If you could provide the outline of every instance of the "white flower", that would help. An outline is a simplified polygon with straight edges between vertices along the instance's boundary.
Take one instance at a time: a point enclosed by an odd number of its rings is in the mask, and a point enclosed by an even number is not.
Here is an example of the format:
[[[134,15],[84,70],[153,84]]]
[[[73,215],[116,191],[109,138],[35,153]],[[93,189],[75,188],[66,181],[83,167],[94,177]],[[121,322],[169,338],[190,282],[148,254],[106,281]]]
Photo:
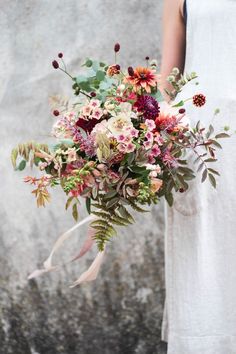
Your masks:
[[[120,113],[119,113],[115,116],[111,117],[108,121],[107,127],[110,133],[115,137],[121,135],[121,134],[128,135],[130,134],[130,131],[125,128],[133,128],[133,125],[129,114],[122,112]]]
[[[98,133],[107,133],[108,131],[108,121],[106,120],[102,120],[102,121],[97,124],[96,124],[91,133],[91,134],[95,134],[96,135]]]

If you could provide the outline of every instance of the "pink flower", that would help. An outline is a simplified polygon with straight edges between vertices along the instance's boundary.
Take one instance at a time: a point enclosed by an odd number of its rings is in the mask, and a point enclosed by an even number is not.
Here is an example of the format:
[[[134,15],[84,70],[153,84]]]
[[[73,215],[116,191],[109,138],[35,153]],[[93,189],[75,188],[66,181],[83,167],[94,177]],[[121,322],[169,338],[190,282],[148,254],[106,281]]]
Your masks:
[[[92,113],[92,118],[94,118],[98,120],[100,119],[103,114],[103,111],[99,108],[95,108]]]
[[[152,148],[151,153],[154,157],[156,157],[160,155],[161,151],[158,145],[156,144],[154,144]]]
[[[90,115],[92,111],[92,107],[88,105],[87,106],[83,106],[82,110],[82,114],[85,116],[89,116]]]
[[[117,137],[117,141],[120,142],[124,142],[126,138],[127,137],[123,134],[121,134]]]
[[[126,147],[126,152],[129,153],[133,152],[135,149],[135,144],[131,143],[129,143]]]
[[[169,167],[175,167],[177,166],[177,162],[176,160],[171,154],[169,150],[167,150],[164,155],[163,160],[164,163]]]
[[[147,132],[145,135],[145,138],[148,140],[146,141],[153,142],[153,134],[151,132]]]
[[[117,148],[120,152],[125,153],[126,153],[126,145],[121,143],[119,144],[118,144]]]
[[[133,128],[131,129],[130,130],[130,135],[133,137],[137,138],[139,134],[139,131],[137,129]]]
[[[89,106],[93,107],[91,108],[96,108],[100,106],[100,104],[99,100],[95,99],[91,99],[93,100],[90,100]]]
[[[154,130],[156,126],[154,121],[150,119],[146,119],[145,121],[145,125],[146,125],[149,131],[153,131]]]
[[[151,149],[152,145],[152,141],[144,141],[144,143],[143,144],[146,150]]]

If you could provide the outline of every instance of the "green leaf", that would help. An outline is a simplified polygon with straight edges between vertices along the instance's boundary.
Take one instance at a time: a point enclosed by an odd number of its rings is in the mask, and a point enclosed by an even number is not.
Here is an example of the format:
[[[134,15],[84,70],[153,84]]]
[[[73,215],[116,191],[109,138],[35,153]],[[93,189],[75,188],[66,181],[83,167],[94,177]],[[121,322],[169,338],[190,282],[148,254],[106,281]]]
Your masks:
[[[91,200],[88,196],[86,199],[86,208],[89,215],[91,212]]]
[[[215,138],[217,139],[221,138],[225,138],[230,137],[230,135],[226,133],[220,133],[216,135]]]
[[[103,81],[105,77],[105,72],[100,70],[98,70],[96,74],[96,77],[98,81]]]
[[[87,82],[87,77],[84,75],[78,75],[76,78],[76,82],[79,84],[83,82]]]
[[[208,162],[215,162],[218,160],[213,158],[207,158],[209,159],[206,159],[203,161],[207,163]]]
[[[78,221],[78,213],[77,204],[75,203],[72,208],[72,215],[75,221]]]
[[[173,194],[171,193],[167,193],[169,194],[165,194],[165,198],[169,206],[171,207],[173,204],[174,199],[173,198]]]
[[[206,179],[208,174],[208,170],[206,168],[203,172],[201,182],[203,183]]]
[[[104,197],[105,201],[106,200],[113,198],[116,194],[117,196],[117,191],[116,190],[112,190],[107,193],[106,194]]]
[[[209,170],[210,172],[219,176],[220,176],[220,173],[217,171],[211,168],[208,168],[208,172]]]
[[[14,148],[11,153],[11,159],[13,167],[16,168],[16,162],[18,154],[18,149]]]
[[[222,149],[222,147],[220,143],[215,140],[211,140],[211,143],[215,146],[221,149]]]
[[[73,196],[72,196],[68,198],[66,203],[65,207],[66,211],[69,207],[71,203],[74,198]]]
[[[171,107],[180,107],[184,105],[184,101],[182,99],[181,101]]]
[[[111,208],[117,204],[119,200],[119,197],[114,197],[116,198],[112,198],[112,199],[108,201],[107,206],[108,209]]]
[[[121,205],[118,210],[118,211],[122,217],[127,218],[130,222],[134,222],[135,221],[133,217],[127,210],[123,205]]]
[[[91,59],[87,58],[86,61],[82,66],[92,67],[91,66],[93,65],[93,61]]]
[[[206,137],[208,138],[213,134],[214,130],[213,126],[211,124],[209,127],[208,133],[207,131]]]
[[[211,174],[210,175],[210,172],[208,176],[211,183],[214,188],[216,188],[216,181],[215,177]]]
[[[24,170],[26,166],[26,160],[22,160],[18,166],[17,169],[20,171]]]

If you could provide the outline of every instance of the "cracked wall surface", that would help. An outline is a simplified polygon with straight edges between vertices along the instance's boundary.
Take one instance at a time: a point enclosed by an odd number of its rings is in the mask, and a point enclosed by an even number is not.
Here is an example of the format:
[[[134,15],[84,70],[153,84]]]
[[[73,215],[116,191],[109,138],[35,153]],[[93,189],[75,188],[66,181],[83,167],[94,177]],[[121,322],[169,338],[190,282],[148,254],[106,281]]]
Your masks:
[[[2,0],[0,10],[1,41],[0,50],[0,110],[1,128],[0,191],[1,199],[0,214],[1,218],[0,253],[0,354],[7,354],[127,354],[166,354],[166,346],[160,340],[165,291],[164,286],[164,240],[163,205],[153,207],[150,213],[136,215],[137,224],[119,232],[119,236],[110,243],[104,264],[96,281],[70,290],[69,285],[92,261],[96,253],[95,248],[76,264],[63,266],[61,271],[47,275],[37,280],[27,281],[27,275],[43,263],[58,235],[74,224],[70,213],[64,210],[65,197],[61,191],[53,195],[52,202],[47,208],[37,209],[30,187],[22,183],[23,176],[34,173],[28,169],[22,172],[14,172],[10,162],[10,151],[14,145],[28,140],[47,141],[53,120],[48,103],[49,96],[57,94],[72,95],[70,80],[61,73],[51,68],[51,61],[59,52],[63,51],[69,70],[76,74],[86,56],[113,62],[113,44],[118,41],[121,45],[119,63],[123,66],[145,64],[144,56],[160,59],[160,45],[162,0],[122,0],[115,2],[108,0],[36,0]],[[55,258],[56,262],[64,262],[80,247],[85,229],[80,232],[74,232],[73,236]],[[82,204],[80,218],[87,216]]]

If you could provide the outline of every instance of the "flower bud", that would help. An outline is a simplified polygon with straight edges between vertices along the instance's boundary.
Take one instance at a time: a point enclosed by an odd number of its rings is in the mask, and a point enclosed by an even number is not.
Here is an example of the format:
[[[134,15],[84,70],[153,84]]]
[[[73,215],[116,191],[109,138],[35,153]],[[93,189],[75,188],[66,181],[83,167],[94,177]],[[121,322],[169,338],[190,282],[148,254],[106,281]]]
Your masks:
[[[63,53],[59,52],[61,53],[58,53],[58,57],[61,58],[63,57]]]
[[[120,44],[118,43],[116,43],[114,47],[114,50],[116,53],[119,52],[120,48]]]
[[[58,110],[54,110],[53,113],[54,116],[59,116],[60,112]]]
[[[52,65],[54,69],[58,69],[59,67],[59,65],[57,61],[55,59],[53,62],[52,60]]]
[[[128,67],[128,73],[130,76],[134,76],[134,71],[132,67]]]

